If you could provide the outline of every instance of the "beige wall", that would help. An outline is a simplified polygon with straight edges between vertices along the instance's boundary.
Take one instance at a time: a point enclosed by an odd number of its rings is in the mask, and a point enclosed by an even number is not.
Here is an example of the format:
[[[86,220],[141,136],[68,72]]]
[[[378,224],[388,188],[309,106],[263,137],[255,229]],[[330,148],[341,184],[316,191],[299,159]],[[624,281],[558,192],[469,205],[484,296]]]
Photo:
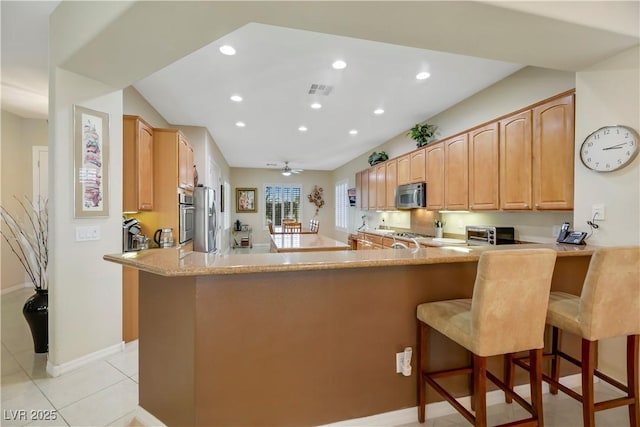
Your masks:
[[[298,184],[302,186],[302,220],[303,226],[307,227],[309,220],[315,216],[316,205],[308,201],[307,196],[312,190],[315,185],[323,189],[323,200],[325,200],[325,206],[319,209],[318,217],[320,222],[320,233],[330,237],[336,237],[334,213],[334,206],[335,189],[332,180],[332,174],[328,172],[306,170],[299,174],[293,174],[288,177],[282,176],[279,170],[244,168],[231,168],[231,180],[232,186],[231,197],[227,204],[228,208],[231,209],[231,224],[237,220],[252,227],[254,244],[268,244],[270,241],[264,215],[265,211],[264,200],[264,184]],[[259,203],[257,213],[236,213],[235,188],[246,188],[257,188]]]
[[[6,111],[1,111],[2,146],[1,175],[0,179],[2,188],[0,204],[12,213],[19,213],[20,209],[14,196],[22,200],[24,195],[32,199],[33,195],[33,186],[32,146],[48,146],[48,124],[46,120],[36,119],[25,119]],[[31,284],[17,258],[11,251],[4,239],[2,239],[1,263],[0,267],[1,275],[1,288],[4,290],[25,284],[29,287]]]
[[[640,161],[640,156],[625,168],[611,173],[596,173],[585,168],[580,161],[579,151],[582,141],[592,132],[603,126],[621,124],[640,130],[640,82],[638,78],[640,74],[640,47],[635,47],[592,66],[576,74],[576,115],[575,198],[574,223],[587,230],[586,221],[591,219],[591,208],[593,204],[604,204],[606,220],[598,223],[600,227],[595,231],[590,239],[594,244],[607,246],[640,244]],[[625,365],[625,338],[614,338],[603,342],[599,348],[599,366],[603,371],[626,383]]]
[[[431,118],[426,121],[438,126],[437,139],[442,139],[499,117],[575,87],[575,74],[571,73],[533,67],[526,67]],[[492,213],[472,213],[440,214],[445,223],[444,232],[450,235],[462,235],[466,224],[512,225],[516,226],[518,238],[522,240],[541,242],[553,241],[553,226],[572,219],[572,213],[510,213],[494,212]],[[350,231],[362,225],[361,217],[365,214],[370,229],[381,225],[383,217],[386,225],[399,228],[412,228],[410,214],[403,212],[380,212],[350,208]],[[371,151],[386,151],[391,159],[416,149],[415,142],[403,132]],[[355,186],[355,173],[368,167],[367,158],[370,153],[368,152],[334,171],[334,180],[349,178],[350,187]]]
[[[168,128],[172,126],[160,115],[134,87],[129,86],[123,89],[123,114],[140,116],[153,127],[158,128]]]

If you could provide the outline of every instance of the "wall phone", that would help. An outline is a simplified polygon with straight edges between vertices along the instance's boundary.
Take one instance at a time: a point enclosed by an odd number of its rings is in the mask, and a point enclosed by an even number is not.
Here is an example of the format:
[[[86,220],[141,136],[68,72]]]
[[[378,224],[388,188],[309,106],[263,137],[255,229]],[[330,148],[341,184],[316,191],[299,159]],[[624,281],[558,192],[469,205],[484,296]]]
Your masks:
[[[559,234],[557,240],[558,243],[563,243],[581,245],[585,244],[584,240],[588,237],[586,232],[573,231],[569,230],[570,224],[569,222],[564,222],[562,226]]]

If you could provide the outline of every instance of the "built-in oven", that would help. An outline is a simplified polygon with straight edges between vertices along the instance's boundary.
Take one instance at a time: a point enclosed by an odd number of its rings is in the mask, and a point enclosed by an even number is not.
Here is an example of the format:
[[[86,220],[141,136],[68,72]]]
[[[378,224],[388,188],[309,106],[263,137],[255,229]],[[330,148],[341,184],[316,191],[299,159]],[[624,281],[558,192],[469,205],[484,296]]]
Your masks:
[[[192,195],[181,193],[179,195],[179,243],[183,244],[193,240],[195,229],[195,214],[194,199]]]
[[[514,227],[481,226],[466,226],[466,240],[468,245],[490,245],[515,244],[515,234]]]

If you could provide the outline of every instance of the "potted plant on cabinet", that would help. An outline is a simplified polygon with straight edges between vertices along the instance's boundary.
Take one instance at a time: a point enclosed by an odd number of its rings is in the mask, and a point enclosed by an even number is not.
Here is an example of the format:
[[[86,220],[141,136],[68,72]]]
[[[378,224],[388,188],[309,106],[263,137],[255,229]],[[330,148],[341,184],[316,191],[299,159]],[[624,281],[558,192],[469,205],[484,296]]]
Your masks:
[[[437,126],[426,123],[424,124],[417,124],[409,130],[410,131],[406,134],[417,142],[417,147],[421,147],[427,144],[435,134]]]
[[[0,214],[2,222],[6,225],[0,232],[14,254],[18,259],[35,288],[36,293],[27,299],[23,307],[23,314],[30,327],[36,353],[46,353],[48,349],[48,279],[47,275],[48,257],[48,203],[45,198],[33,204],[26,196],[24,201],[20,201],[14,196],[20,206],[22,213],[22,218],[10,213],[5,207],[0,207]]]
[[[378,163],[388,160],[388,156],[385,151],[377,152],[374,151],[368,158],[368,163],[372,166]]]

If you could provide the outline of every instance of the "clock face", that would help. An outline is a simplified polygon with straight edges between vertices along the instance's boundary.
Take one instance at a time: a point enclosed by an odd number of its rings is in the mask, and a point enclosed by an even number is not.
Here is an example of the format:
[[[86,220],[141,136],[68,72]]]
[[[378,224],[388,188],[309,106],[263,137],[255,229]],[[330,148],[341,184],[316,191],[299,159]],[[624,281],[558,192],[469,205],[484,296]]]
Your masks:
[[[600,172],[610,172],[621,168],[632,162],[638,152],[638,133],[633,129],[625,126],[617,125],[615,126],[606,126],[599,129],[590,134],[583,142],[580,151],[580,156],[583,163],[587,168]]]

